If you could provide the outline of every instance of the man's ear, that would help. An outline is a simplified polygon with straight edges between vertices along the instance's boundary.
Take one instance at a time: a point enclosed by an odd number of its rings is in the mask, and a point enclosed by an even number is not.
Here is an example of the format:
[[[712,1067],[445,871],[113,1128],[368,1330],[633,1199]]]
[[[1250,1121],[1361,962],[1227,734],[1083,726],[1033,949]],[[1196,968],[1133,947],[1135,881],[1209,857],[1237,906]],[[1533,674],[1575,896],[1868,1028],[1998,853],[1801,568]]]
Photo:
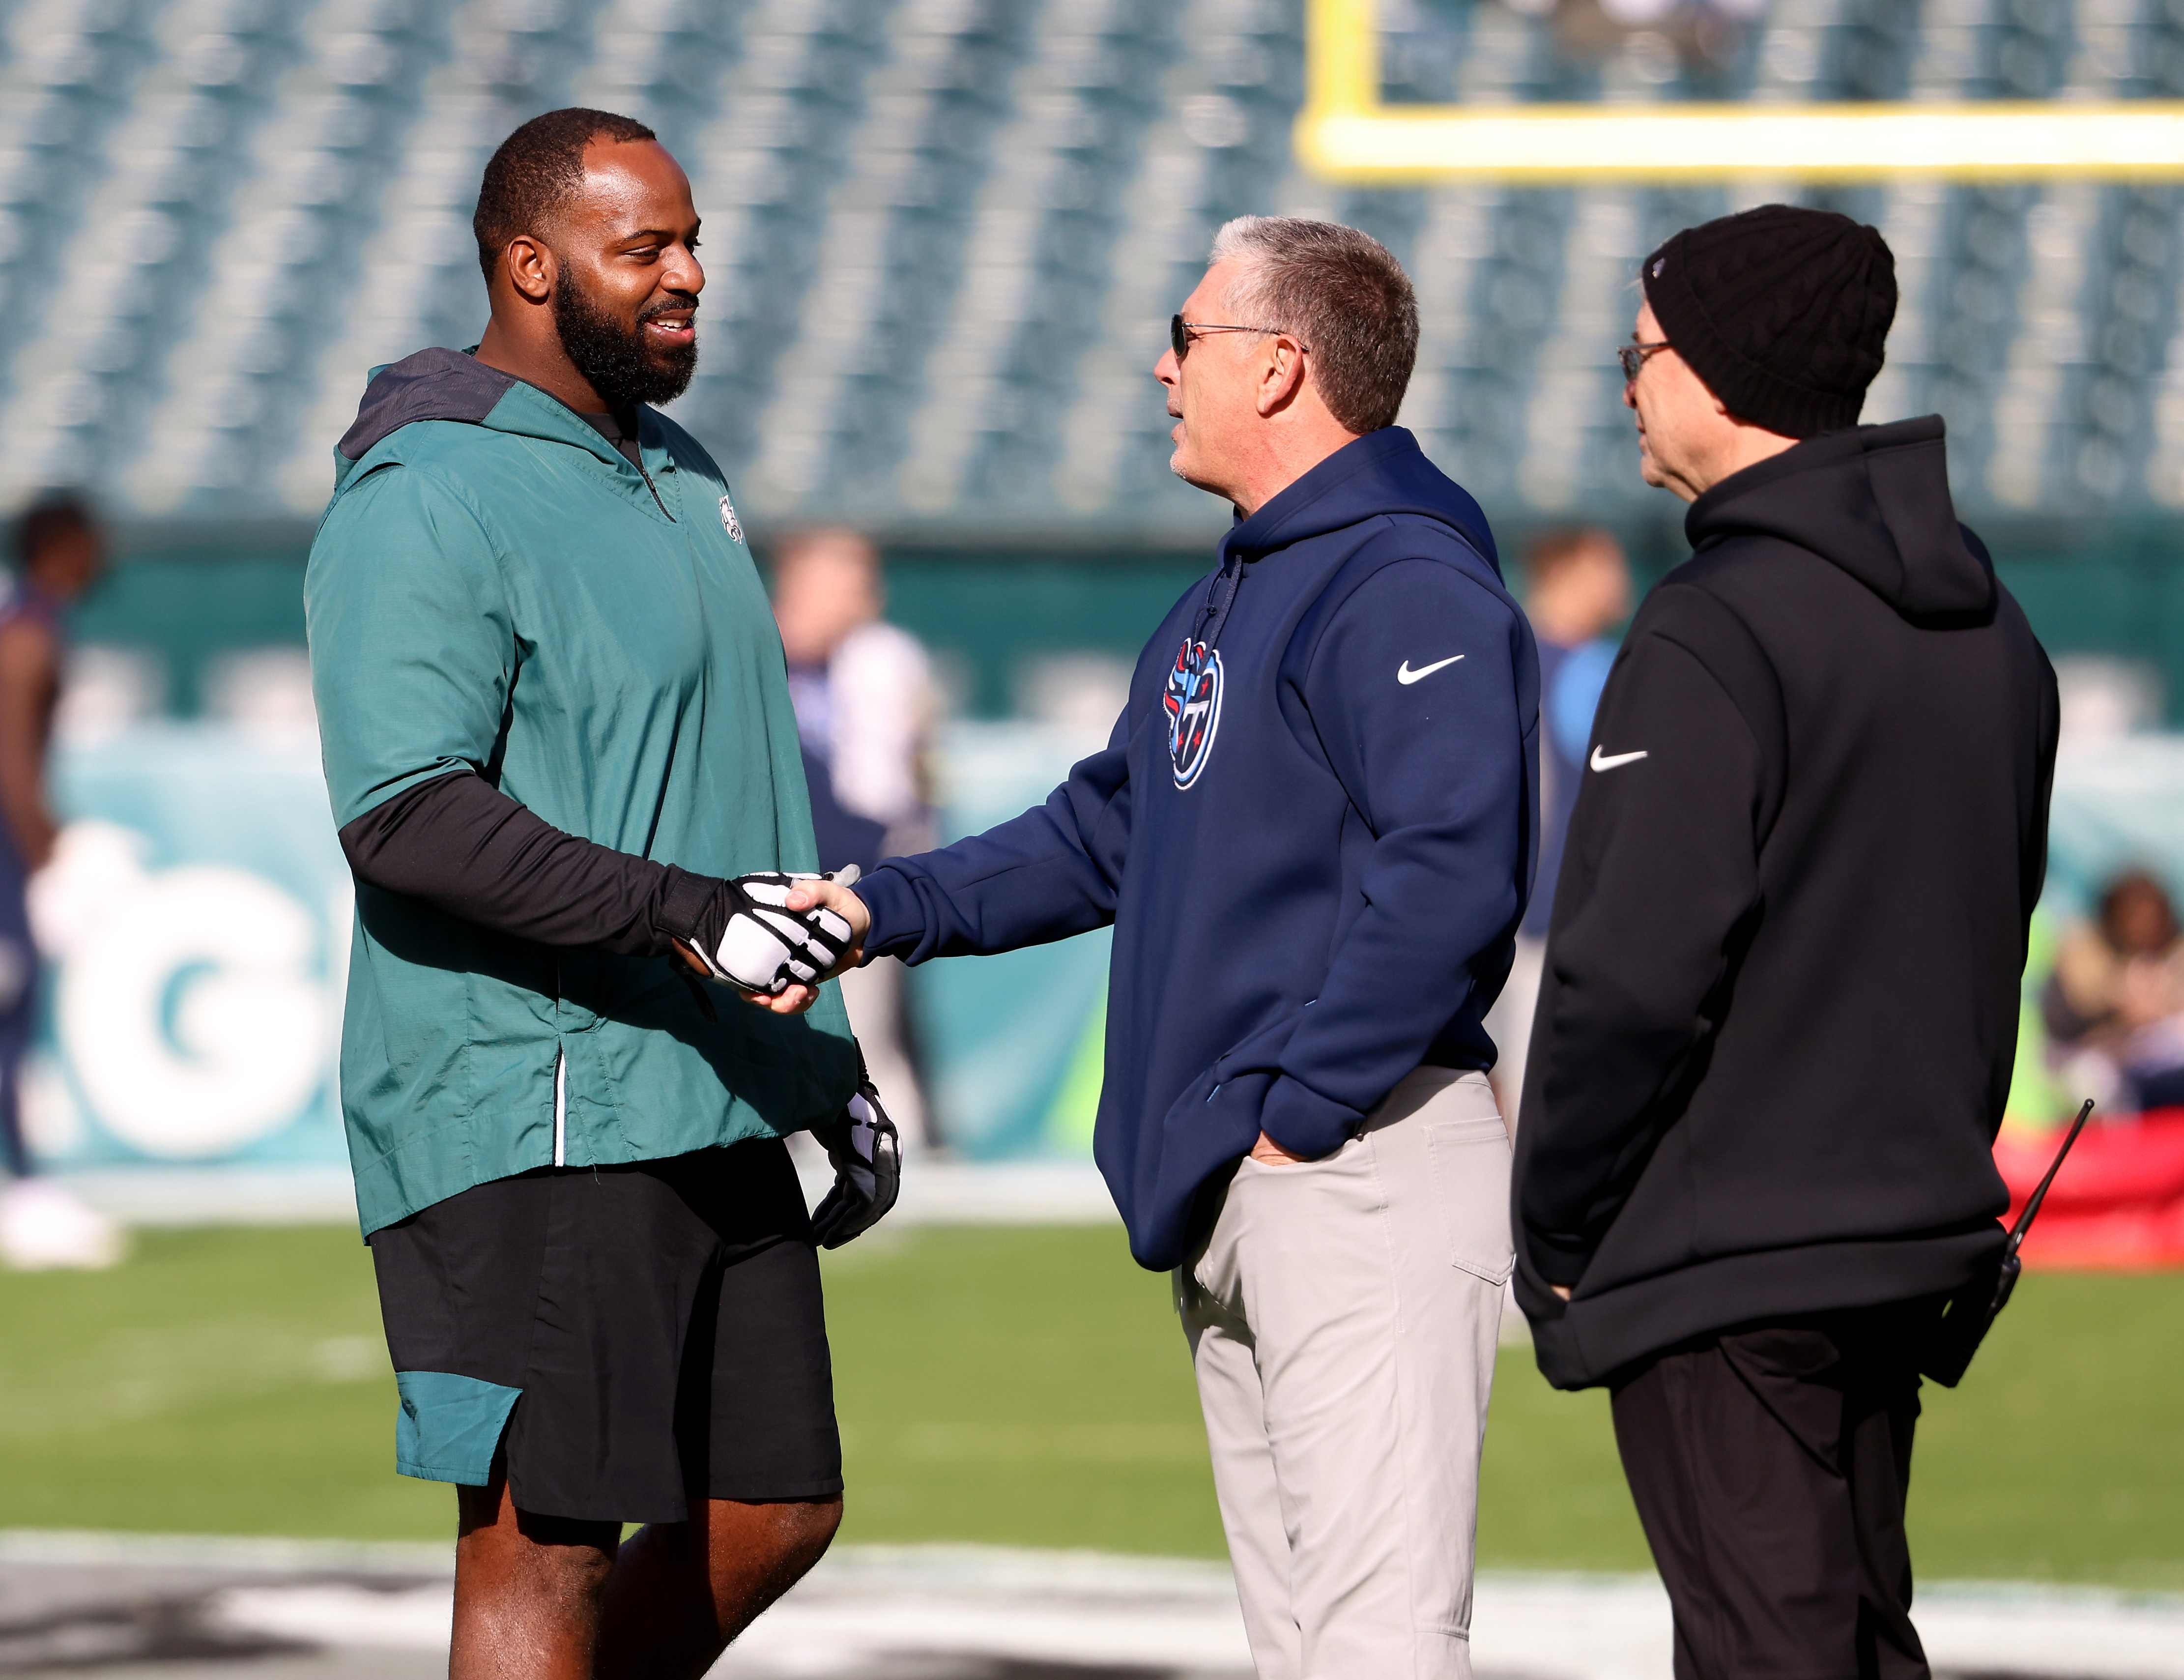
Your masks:
[[[529,235],[519,235],[509,242],[504,254],[504,267],[518,294],[534,303],[544,303],[549,297],[558,276],[558,265],[553,252],[543,243]]]
[[[1306,382],[1305,354],[1301,348],[1285,334],[1272,335],[1257,384],[1256,407],[1261,417],[1268,417],[1290,406],[1301,392]]]

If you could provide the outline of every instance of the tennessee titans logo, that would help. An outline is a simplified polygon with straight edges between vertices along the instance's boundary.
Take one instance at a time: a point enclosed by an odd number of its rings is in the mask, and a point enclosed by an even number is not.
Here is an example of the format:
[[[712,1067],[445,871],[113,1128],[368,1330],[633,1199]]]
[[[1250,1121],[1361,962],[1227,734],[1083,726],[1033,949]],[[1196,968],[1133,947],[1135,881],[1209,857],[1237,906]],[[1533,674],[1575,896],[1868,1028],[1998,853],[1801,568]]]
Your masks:
[[[1218,728],[1223,680],[1220,655],[1202,643],[1185,639],[1167,677],[1163,695],[1174,781],[1178,789],[1188,789],[1195,783],[1210,755]]]
[[[719,499],[719,509],[723,527],[732,541],[741,544],[745,541],[744,533],[729,496],[724,495]]]

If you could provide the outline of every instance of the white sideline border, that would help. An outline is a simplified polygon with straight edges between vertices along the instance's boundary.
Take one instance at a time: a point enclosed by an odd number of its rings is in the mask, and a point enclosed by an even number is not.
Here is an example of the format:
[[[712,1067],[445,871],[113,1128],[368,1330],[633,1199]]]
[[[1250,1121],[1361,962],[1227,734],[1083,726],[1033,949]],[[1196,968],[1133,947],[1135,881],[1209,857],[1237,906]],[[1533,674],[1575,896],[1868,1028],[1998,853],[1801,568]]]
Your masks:
[[[742,1639],[715,1672],[723,1680],[829,1674],[882,1653],[925,1652],[1183,1668],[1212,1680],[1249,1675],[1249,1658],[1227,1568],[1212,1561],[961,1545],[839,1548]],[[214,1599],[214,1617],[231,1627],[343,1647],[441,1649],[450,1616],[451,1546],[0,1530],[0,1564],[181,1569],[318,1577],[292,1585],[262,1580],[224,1589]],[[1936,1669],[2103,1680],[2184,1680],[2184,1595],[2005,1582],[1948,1582],[1920,1588],[1915,1616]],[[1487,1571],[1478,1579],[1473,1652],[1479,1666],[1549,1680],[1666,1680],[1670,1666],[1666,1599],[1653,1577]]]

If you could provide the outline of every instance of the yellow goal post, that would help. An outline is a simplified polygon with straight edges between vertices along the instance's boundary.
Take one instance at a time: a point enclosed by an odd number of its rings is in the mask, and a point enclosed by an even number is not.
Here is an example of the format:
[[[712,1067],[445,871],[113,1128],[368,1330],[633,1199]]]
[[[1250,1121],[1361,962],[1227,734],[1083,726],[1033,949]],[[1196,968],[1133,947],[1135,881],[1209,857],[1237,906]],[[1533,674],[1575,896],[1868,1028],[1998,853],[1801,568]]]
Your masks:
[[[1468,179],[1522,185],[1704,182],[1757,178],[1853,182],[1917,175],[1960,180],[2184,179],[2184,101],[2055,101],[1939,103],[1737,103],[1425,105],[1382,102],[1376,0],[1307,0],[1306,99],[1293,134],[1302,165],[1324,178],[1360,184],[1398,185]]]

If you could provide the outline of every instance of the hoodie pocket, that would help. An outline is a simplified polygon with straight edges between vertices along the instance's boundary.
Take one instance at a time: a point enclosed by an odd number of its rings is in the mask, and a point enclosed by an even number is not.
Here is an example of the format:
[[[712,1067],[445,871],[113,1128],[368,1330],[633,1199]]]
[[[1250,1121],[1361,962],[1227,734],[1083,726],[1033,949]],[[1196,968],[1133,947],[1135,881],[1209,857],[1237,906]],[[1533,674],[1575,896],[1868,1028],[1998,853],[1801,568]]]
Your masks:
[[[1209,1071],[1211,1081],[1217,1087],[1253,1072],[1279,1074],[1281,1058],[1302,1019],[1303,1012],[1300,1007],[1255,1031],[1217,1058]]]
[[[1428,1122],[1424,1130],[1429,1172],[1451,1264],[1490,1283],[1502,1285],[1512,1273],[1514,1258],[1510,1219],[1512,1154],[1506,1129],[1500,1118]]]

